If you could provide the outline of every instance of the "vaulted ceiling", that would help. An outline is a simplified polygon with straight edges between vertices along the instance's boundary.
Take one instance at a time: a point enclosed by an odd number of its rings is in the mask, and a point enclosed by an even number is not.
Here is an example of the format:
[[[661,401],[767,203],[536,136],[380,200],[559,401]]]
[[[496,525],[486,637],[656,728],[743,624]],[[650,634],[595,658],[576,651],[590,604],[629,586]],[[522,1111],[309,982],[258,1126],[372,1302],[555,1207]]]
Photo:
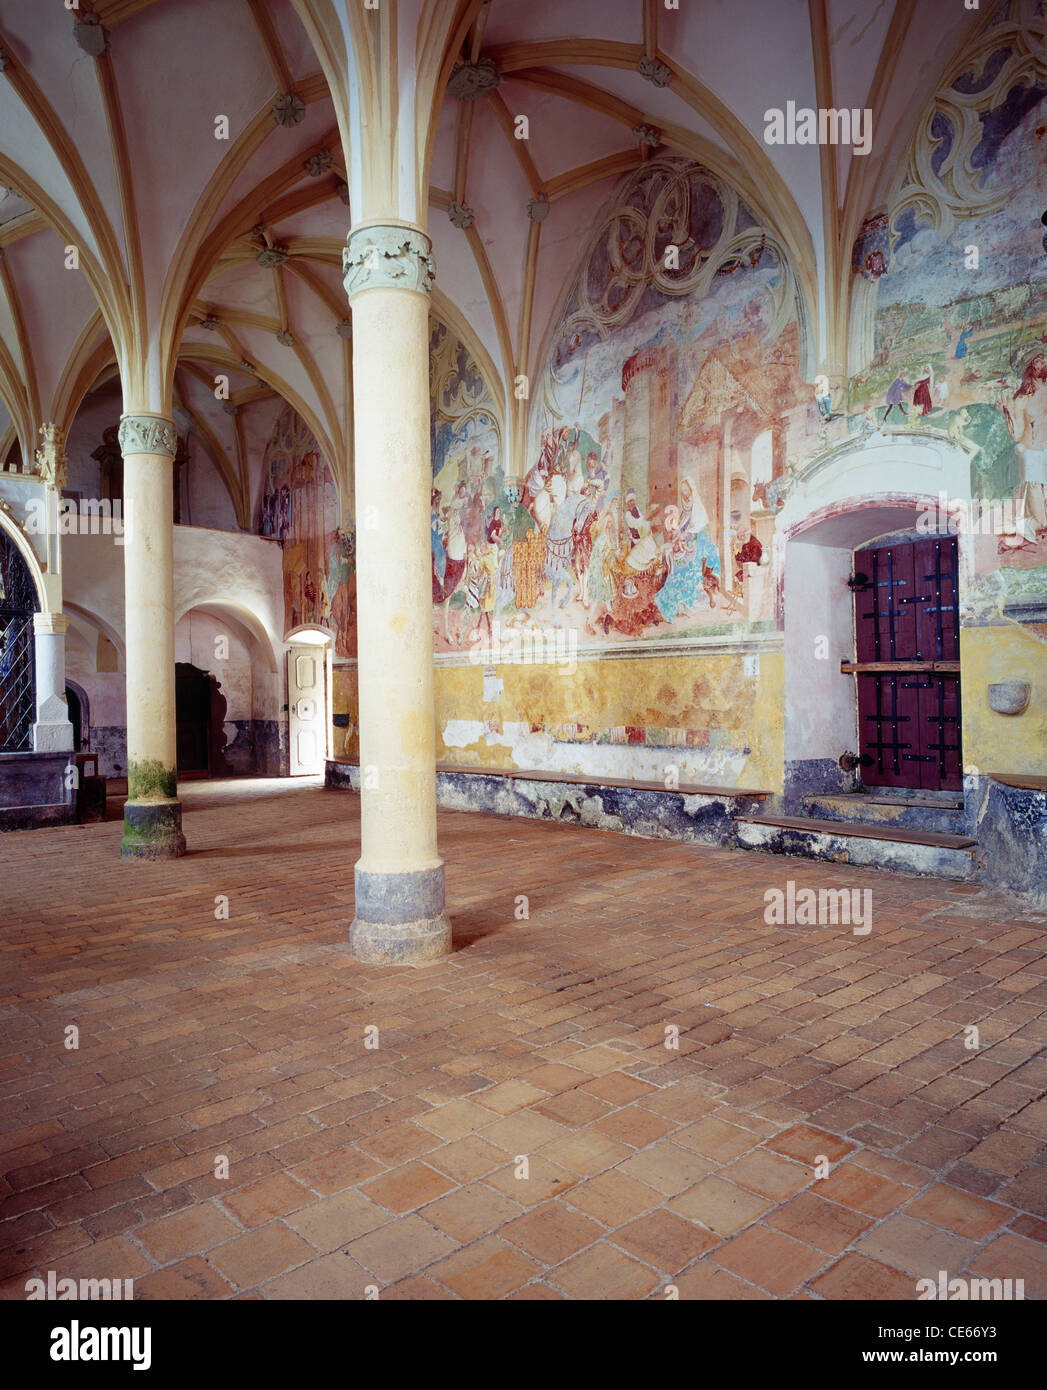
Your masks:
[[[252,448],[241,415],[215,396],[215,376],[227,376],[229,403],[245,409],[275,393],[294,403],[322,444],[345,498],[351,493],[351,341],[340,259],[350,221],[350,108],[361,103],[359,73],[340,72],[334,35],[349,53],[359,25],[380,22],[353,0],[97,0],[71,12],[59,5],[0,0],[0,250],[0,393],[10,420],[0,453],[31,449],[42,420],[68,427],[85,393],[119,371],[125,400],[154,401],[168,382],[229,491],[240,525],[250,525]],[[985,0],[976,12],[952,0],[699,0],[400,0],[377,0],[395,15],[401,99],[426,54],[437,53],[434,103],[417,114],[438,287],[435,308],[464,336],[511,412],[513,377],[535,371],[566,282],[617,180],[660,148],[694,157],[734,185],[787,251],[811,328],[818,366],[845,367],[851,245],[864,217],[884,204],[927,100],[974,34],[1015,10],[1043,28],[1035,0]],[[871,108],[873,148],[764,143],[766,109],[799,106]],[[376,136],[356,112],[359,142]]]

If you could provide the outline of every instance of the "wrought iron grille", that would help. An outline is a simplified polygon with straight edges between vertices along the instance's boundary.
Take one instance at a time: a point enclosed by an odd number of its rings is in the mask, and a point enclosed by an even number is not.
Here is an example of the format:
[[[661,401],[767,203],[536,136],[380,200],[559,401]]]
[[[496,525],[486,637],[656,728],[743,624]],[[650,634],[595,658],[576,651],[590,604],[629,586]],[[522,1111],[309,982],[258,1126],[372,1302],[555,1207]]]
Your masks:
[[[37,607],[35,591],[26,565],[13,542],[4,532],[0,530],[0,752],[23,751],[31,747],[35,707],[33,615]]]

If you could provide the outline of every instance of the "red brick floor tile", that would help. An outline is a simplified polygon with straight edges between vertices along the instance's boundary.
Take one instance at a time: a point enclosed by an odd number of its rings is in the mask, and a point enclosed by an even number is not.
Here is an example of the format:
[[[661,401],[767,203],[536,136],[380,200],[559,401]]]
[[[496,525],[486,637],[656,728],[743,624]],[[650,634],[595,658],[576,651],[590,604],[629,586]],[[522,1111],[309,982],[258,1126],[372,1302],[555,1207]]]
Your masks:
[[[571,1209],[557,1200],[537,1206],[503,1227],[498,1234],[544,1265],[555,1265],[601,1238],[604,1228],[595,1221]]]
[[[383,1282],[392,1283],[410,1274],[421,1272],[458,1247],[458,1242],[413,1213],[399,1218],[351,1242],[346,1249],[347,1254]]]
[[[817,1193],[822,1197],[868,1215],[881,1217],[896,1209],[915,1194],[915,1189],[888,1180],[853,1163],[847,1162],[833,1169],[826,1178],[817,1181]]]
[[[315,1258],[295,1269],[271,1279],[263,1286],[262,1295],[267,1300],[359,1301],[371,1296],[367,1290],[380,1289],[373,1274],[358,1264],[343,1252],[339,1251]]]
[[[570,1205],[593,1217],[606,1227],[615,1228],[627,1223],[643,1213],[661,1204],[665,1195],[654,1188],[632,1178],[620,1170],[611,1170],[572,1187],[566,1199]]]
[[[242,1227],[211,1203],[202,1203],[136,1230],[136,1239],[160,1265],[192,1255],[202,1255],[212,1248],[241,1233]]]
[[[481,1182],[472,1182],[423,1207],[420,1213],[430,1224],[459,1241],[466,1242],[499,1228],[519,1216],[522,1209],[520,1205],[503,1194]]]
[[[224,1279],[201,1257],[192,1257],[135,1280],[134,1287],[134,1301],[210,1300],[226,1298],[234,1292],[233,1286]]]
[[[774,1205],[772,1201],[714,1174],[705,1178],[669,1202],[669,1209],[689,1219],[700,1223],[719,1235],[730,1235],[760,1217]]]
[[[354,1148],[338,1149],[302,1164],[291,1170],[290,1176],[317,1193],[328,1195],[362,1182],[380,1173],[385,1165]]]
[[[253,1230],[211,1251],[207,1261],[240,1289],[249,1289],[288,1269],[303,1263],[315,1254],[313,1248],[281,1222],[275,1221]]]
[[[722,1170],[723,1176],[733,1182],[746,1187],[764,1196],[782,1201],[793,1195],[807,1184],[815,1176],[810,1168],[804,1168],[792,1161],[763,1149],[758,1149],[747,1153]]]
[[[806,1284],[828,1261],[826,1254],[762,1224],[752,1226],[716,1251],[715,1262],[738,1276],[780,1298],[786,1297]]]
[[[1013,1281],[1021,1279],[1024,1285],[1024,1298],[1040,1300],[1047,1298],[1047,1247],[1013,1234],[1005,1232],[993,1240],[973,1257],[964,1276],[969,1279],[975,1276],[1012,1281],[1012,1292],[1016,1292]]]
[[[680,1300],[725,1301],[768,1301],[772,1296],[763,1289],[746,1283],[707,1258],[697,1263],[673,1281]]]
[[[359,1189],[370,1199],[398,1214],[412,1210],[432,1201],[451,1190],[455,1184],[446,1176],[420,1162],[412,1162],[403,1165],[365,1183]]]
[[[573,1299],[589,1301],[598,1300],[634,1300],[644,1298],[660,1287],[663,1282],[657,1272],[606,1242],[602,1241],[568,1260],[549,1273],[547,1281]]]
[[[389,1212],[356,1190],[349,1190],[320,1199],[284,1218],[285,1224],[307,1240],[319,1252],[328,1253],[348,1244],[355,1239],[386,1224],[390,1219]]]
[[[464,1300],[500,1300],[512,1293],[541,1271],[541,1267],[517,1248],[493,1235],[469,1245],[430,1268],[430,1277],[443,1284]]]
[[[811,1290],[823,1298],[831,1300],[867,1301],[886,1300],[911,1301],[917,1297],[914,1280],[911,1276],[859,1254],[849,1253],[823,1273],[811,1281]]]
[[[1008,1222],[1013,1214],[1008,1208],[942,1184],[936,1184],[910,1202],[905,1209],[906,1215],[938,1226],[962,1236],[978,1241]]]
[[[834,1135],[802,1123],[764,1141],[764,1147],[811,1167],[820,1162],[823,1156],[833,1165],[855,1150],[853,1144]]]
[[[799,1193],[788,1201],[767,1214],[765,1220],[768,1225],[831,1255],[839,1255],[872,1225],[874,1218],[862,1215],[836,1203],[826,1201],[809,1189]]]
[[[659,1209],[639,1218],[614,1232],[613,1243],[671,1277],[720,1243],[720,1237],[703,1227],[664,1209]]]
[[[285,1173],[276,1173],[231,1193],[222,1199],[225,1207],[234,1214],[242,1225],[249,1228],[263,1225],[277,1217],[283,1216],[308,1204],[313,1198],[313,1193]]]
[[[941,1268],[955,1273],[964,1266],[976,1248],[973,1242],[914,1219],[907,1215],[896,1214],[875,1226],[858,1240],[856,1247],[859,1252],[884,1264],[901,1270],[917,1278],[934,1277]]]

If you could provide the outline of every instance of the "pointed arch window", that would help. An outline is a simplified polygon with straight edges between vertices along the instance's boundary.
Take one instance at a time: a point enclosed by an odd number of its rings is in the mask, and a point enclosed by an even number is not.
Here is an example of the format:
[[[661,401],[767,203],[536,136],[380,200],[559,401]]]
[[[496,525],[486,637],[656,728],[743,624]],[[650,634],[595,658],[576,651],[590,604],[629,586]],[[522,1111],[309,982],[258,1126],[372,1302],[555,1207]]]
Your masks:
[[[35,712],[34,635],[33,616],[38,608],[37,596],[27,565],[11,537],[0,528],[0,753],[25,751],[32,747],[32,734]]]

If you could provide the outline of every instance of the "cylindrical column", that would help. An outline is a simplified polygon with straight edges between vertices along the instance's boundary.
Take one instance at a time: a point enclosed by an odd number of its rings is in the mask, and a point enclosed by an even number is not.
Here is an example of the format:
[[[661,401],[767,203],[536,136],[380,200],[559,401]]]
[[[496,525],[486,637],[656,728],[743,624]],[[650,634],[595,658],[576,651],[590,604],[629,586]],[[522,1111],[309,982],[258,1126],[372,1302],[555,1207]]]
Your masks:
[[[73,750],[73,728],[69,720],[65,691],[65,635],[69,621],[68,615],[60,613],[37,612],[33,615],[36,698],[36,720],[33,730],[33,745],[35,752]]]
[[[124,457],[124,538],[128,791],[121,848],[124,857],[154,859],[177,857],[185,853],[180,803],[177,799],[173,587],[173,517],[172,462],[176,452],[176,434],[172,420],[149,412],[122,415],[118,440]]]
[[[353,955],[375,964],[421,964],[443,955],[451,949],[451,928],[444,911],[444,866],[437,853],[430,504],[432,486],[429,409],[429,293],[433,273],[429,238],[413,227],[381,225],[353,229],[344,255],[345,285],[352,304],[355,466],[357,511],[358,623],[362,852],[355,870],[356,914],[349,933]]]

